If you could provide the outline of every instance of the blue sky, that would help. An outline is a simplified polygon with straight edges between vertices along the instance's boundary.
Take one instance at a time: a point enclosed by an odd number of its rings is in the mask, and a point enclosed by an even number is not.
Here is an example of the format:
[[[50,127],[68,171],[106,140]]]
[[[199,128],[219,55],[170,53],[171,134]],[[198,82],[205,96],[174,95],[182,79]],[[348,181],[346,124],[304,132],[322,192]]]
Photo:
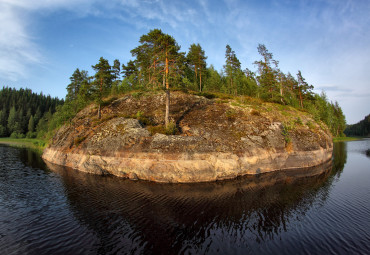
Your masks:
[[[71,74],[77,68],[88,70],[92,76],[91,65],[96,64],[101,55],[112,63],[115,58],[124,63],[131,59],[130,50],[137,46],[140,36],[155,28],[160,28],[175,38],[183,51],[187,51],[191,43],[200,43],[208,57],[207,62],[220,70],[224,64],[225,45],[229,44],[236,53],[242,64],[242,68],[257,69],[252,63],[260,58],[256,49],[259,43],[263,43],[279,62],[282,72],[296,74],[299,69],[308,82],[315,86],[315,91],[319,93],[324,90],[331,101],[338,101],[342,108],[349,124],[357,122],[370,112],[370,31],[370,1],[366,0],[291,0],[249,1],[235,0],[215,1],[209,0],[191,1],[140,0],[136,1],[126,0],[0,0],[0,86],[29,87],[34,91],[64,98]]]

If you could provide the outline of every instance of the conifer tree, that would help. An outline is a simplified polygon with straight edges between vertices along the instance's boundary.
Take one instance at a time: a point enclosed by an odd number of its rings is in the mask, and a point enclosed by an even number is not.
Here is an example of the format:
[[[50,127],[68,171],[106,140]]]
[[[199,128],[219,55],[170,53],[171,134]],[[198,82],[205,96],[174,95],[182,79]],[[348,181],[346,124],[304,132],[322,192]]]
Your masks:
[[[189,49],[189,51],[187,55],[187,60],[191,67],[194,71],[195,79],[195,83],[198,83],[199,80],[199,90],[201,93],[202,89],[202,74],[205,72],[206,68],[206,61],[205,61],[207,58],[204,51],[201,47],[200,44],[192,44]]]
[[[273,58],[273,54],[268,51],[265,45],[261,44],[259,44],[257,48],[260,55],[262,56],[262,60],[258,61],[255,61],[254,64],[257,65],[258,69],[259,76],[257,78],[263,94],[267,94],[267,98],[273,99],[277,89],[277,83],[276,74],[278,73],[276,69],[278,68],[278,61],[274,60]]]
[[[35,124],[33,116],[31,114],[31,116],[28,123],[28,131],[30,132],[34,132],[35,130]]]
[[[10,109],[7,125],[7,127],[9,131],[9,133],[11,133],[15,132],[20,133],[20,126],[18,117],[17,112],[14,106]]]
[[[120,71],[121,73],[120,67],[121,65],[119,60],[117,59],[115,59],[113,63],[112,69],[113,77],[114,81],[117,81],[120,77]]]
[[[98,64],[92,66],[96,73],[94,74],[95,79],[92,84],[92,88],[93,94],[98,105],[98,117],[100,120],[101,116],[101,105],[103,97],[107,95],[111,88],[113,79],[113,76],[111,72],[111,67],[109,64],[108,60],[107,60],[102,57],[101,57]]]
[[[242,73],[241,68],[241,64],[235,53],[228,44],[227,46],[226,44],[226,54],[225,52],[226,63],[224,66],[224,70],[228,84],[229,93],[232,94],[237,95],[237,79],[241,77]]]
[[[300,70],[299,72],[298,70],[297,77],[298,85],[297,87],[300,103],[301,108],[303,108],[303,101],[308,98],[310,98],[313,96],[312,92],[313,86],[308,84],[303,77]]]
[[[166,95],[166,104],[165,121],[165,125],[167,129],[169,125],[170,91],[170,79],[176,77],[177,71],[179,71],[179,65],[178,60],[181,55],[179,54],[180,47],[172,36],[166,34],[162,34],[157,40],[159,47],[155,49],[155,54],[157,54],[159,58],[158,59],[164,64],[163,68],[164,74],[164,80]]]
[[[84,70],[82,70],[80,71],[78,67],[74,72],[70,78],[71,83],[67,86],[67,90],[66,101],[73,101],[77,99],[79,92],[80,89],[83,82],[83,81],[88,80],[88,72]]]

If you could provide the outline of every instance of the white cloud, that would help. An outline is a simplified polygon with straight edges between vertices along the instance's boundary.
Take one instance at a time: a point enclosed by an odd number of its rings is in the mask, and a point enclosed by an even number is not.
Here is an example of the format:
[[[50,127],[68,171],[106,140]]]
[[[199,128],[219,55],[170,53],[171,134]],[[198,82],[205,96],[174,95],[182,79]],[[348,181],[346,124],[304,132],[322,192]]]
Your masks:
[[[94,0],[39,0],[35,1],[23,0],[0,0],[0,78],[8,80],[15,81],[19,78],[27,76],[27,71],[31,65],[40,64],[45,61],[42,55],[43,50],[36,43],[35,39],[38,36],[32,34],[33,29],[28,25],[33,23],[35,17],[41,13],[45,15],[51,14],[55,11],[61,10],[73,12],[78,17],[83,17],[88,15],[109,18],[119,18],[138,27],[150,27],[150,21],[157,22],[164,25],[168,25],[173,29],[178,29],[180,24],[188,23],[197,24],[195,20],[197,12],[188,6],[186,2],[176,2],[176,3],[159,0],[153,1],[118,0],[114,1]]]
[[[18,76],[24,75],[26,69],[26,65],[32,63],[39,63],[41,57],[36,45],[32,42],[32,38],[28,35],[27,30],[26,23],[23,16],[18,13],[13,7],[6,3],[0,1],[0,10],[1,8],[0,17],[0,77],[11,80],[17,80]]]

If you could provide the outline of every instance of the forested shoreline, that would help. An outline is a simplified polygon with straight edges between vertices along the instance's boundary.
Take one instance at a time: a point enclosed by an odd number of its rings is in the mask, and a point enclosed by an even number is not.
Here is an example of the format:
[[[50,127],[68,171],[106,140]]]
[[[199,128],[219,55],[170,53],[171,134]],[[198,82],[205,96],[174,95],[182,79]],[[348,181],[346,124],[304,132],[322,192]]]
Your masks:
[[[181,48],[173,37],[164,33],[159,29],[155,29],[146,34],[141,36],[137,47],[130,51],[133,59],[123,64],[116,58],[111,66],[107,59],[101,57],[96,65],[91,65],[95,73],[90,76],[88,71],[77,68],[70,78],[70,83],[67,87],[67,93],[64,104],[61,100],[55,98],[49,109],[42,108],[41,116],[35,125],[38,138],[44,136],[71,119],[80,110],[90,103],[95,102],[98,108],[98,117],[101,118],[101,108],[104,104],[104,98],[115,97],[127,93],[162,90],[166,90],[166,106],[164,120],[166,127],[169,122],[169,103],[171,90],[181,90],[187,93],[194,93],[211,98],[216,97],[246,97],[257,98],[261,100],[294,107],[301,110],[310,112],[314,117],[316,121],[322,121],[328,126],[334,136],[343,136],[343,132],[346,126],[345,117],[338,103],[329,101],[324,92],[319,95],[313,92],[313,86],[308,84],[299,69],[295,78],[289,71],[286,75],[279,68],[279,63],[262,43],[257,48],[261,59],[254,61],[255,71],[247,69],[242,70],[241,63],[236,54],[228,44],[225,49],[225,63],[222,70],[218,71],[210,64],[206,62],[207,58],[206,53],[199,44],[192,44],[187,53],[180,51]],[[21,128],[14,128],[9,124],[10,112],[13,106],[12,114],[19,109],[7,100],[1,109],[0,135],[4,136],[13,134],[34,135],[25,123],[30,121],[31,115],[35,119],[36,111],[32,110],[28,114],[28,108],[21,107],[24,111],[17,116],[23,116]],[[9,88],[3,88],[1,95],[5,95]],[[39,106],[33,106],[33,108],[37,110]],[[43,122],[47,126],[41,128]]]
[[[348,136],[368,137],[370,137],[370,114],[369,114],[362,120],[357,123],[352,125],[348,125],[344,131],[345,135]]]
[[[22,88],[18,90],[14,88],[4,87],[0,91],[0,137],[5,137],[9,136],[13,138],[30,138],[43,137],[48,132],[49,126],[48,122],[53,118],[53,114],[55,113],[57,108],[63,105],[64,101],[57,98],[53,98],[49,95],[46,96],[41,93],[39,94],[35,93],[30,89],[24,89]]]

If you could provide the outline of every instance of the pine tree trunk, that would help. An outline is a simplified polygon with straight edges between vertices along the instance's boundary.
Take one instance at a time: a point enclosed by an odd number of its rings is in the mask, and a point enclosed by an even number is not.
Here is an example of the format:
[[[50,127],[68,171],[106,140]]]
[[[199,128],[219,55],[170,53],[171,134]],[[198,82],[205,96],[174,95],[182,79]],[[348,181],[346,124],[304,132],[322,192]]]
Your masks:
[[[166,128],[168,128],[169,122],[169,117],[170,99],[169,82],[168,77],[169,69],[167,53],[166,51],[165,68],[167,69],[165,69],[166,87],[166,107],[165,120],[165,124]]]
[[[284,103],[283,96],[283,89],[281,84],[280,88],[281,102]]]
[[[102,118],[101,117],[101,106],[99,103],[98,112],[98,119]]]
[[[300,101],[301,108],[303,108],[303,102],[302,95],[301,91],[299,91]]]
[[[165,120],[165,124],[166,128],[168,127],[169,123],[169,117],[170,101],[170,93],[169,89],[166,89],[166,105]]]
[[[200,74],[200,92],[202,92],[202,78],[201,74],[202,70],[200,68],[199,76]]]

